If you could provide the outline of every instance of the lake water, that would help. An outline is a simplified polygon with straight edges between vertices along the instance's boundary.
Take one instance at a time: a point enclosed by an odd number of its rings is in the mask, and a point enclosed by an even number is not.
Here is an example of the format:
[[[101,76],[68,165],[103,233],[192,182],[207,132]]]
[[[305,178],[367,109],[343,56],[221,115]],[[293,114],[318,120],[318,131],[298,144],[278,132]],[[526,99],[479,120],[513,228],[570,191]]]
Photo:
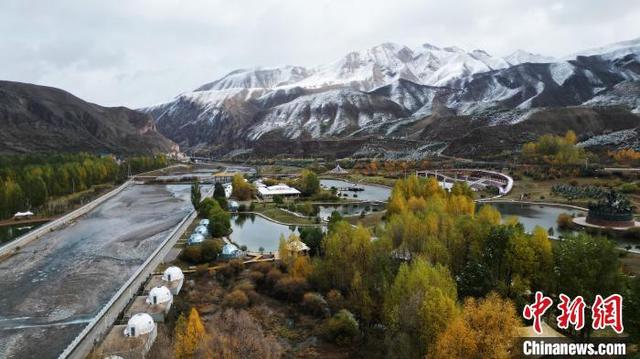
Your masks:
[[[40,223],[18,224],[8,226],[4,226],[0,227],[0,245],[3,245],[31,231],[45,223],[44,221]]]
[[[560,232],[556,222],[559,214],[566,213],[570,215],[581,216],[586,215],[586,212],[579,210],[554,206],[512,203],[489,203],[500,212],[503,218],[514,216],[518,217],[519,221],[523,224],[526,231],[531,232],[536,226],[540,226],[545,229],[553,228],[556,235]],[[476,207],[480,208],[481,204]]]
[[[337,211],[343,216],[355,216],[360,215],[364,210],[367,214],[375,212],[381,211],[385,209],[385,205],[377,202],[372,203],[359,203],[336,205],[322,205],[317,207],[319,208],[318,215],[323,219],[327,220],[333,211]]]
[[[390,196],[391,192],[391,188],[383,186],[379,186],[348,182],[343,180],[325,179],[320,179],[320,185],[328,189],[332,187],[341,188],[356,186],[364,189],[364,191],[345,191],[341,193],[347,194],[349,196],[343,198],[355,199],[362,201],[373,201],[386,202]],[[358,197],[354,197],[355,194]]]
[[[249,251],[258,251],[261,246],[267,252],[277,251],[279,243],[280,235],[287,237],[292,233],[298,234],[297,226],[288,226],[269,221],[260,216],[248,214],[239,214],[232,217],[231,224],[233,231],[229,238],[238,245],[246,245]]]

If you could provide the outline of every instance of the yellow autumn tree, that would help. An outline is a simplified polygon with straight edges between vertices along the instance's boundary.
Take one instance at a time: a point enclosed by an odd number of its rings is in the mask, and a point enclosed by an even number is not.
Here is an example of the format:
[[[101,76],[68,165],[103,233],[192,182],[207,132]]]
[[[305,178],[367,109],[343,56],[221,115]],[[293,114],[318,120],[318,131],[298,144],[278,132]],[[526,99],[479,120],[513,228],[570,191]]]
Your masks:
[[[304,255],[300,255],[295,258],[289,270],[290,274],[294,277],[302,278],[306,278],[312,273],[313,269],[311,262],[308,256]]]
[[[488,205],[483,205],[479,210],[476,217],[479,221],[493,226],[501,224],[501,215],[499,211],[495,207]]]
[[[174,350],[175,358],[181,359],[193,357],[205,338],[206,333],[198,312],[195,308],[192,308],[187,319],[181,314],[176,323],[174,331]]]
[[[431,357],[436,358],[459,359],[476,359],[487,358],[504,359],[509,358],[516,338],[517,329],[520,324],[514,305],[508,299],[504,299],[492,292],[486,298],[479,300],[468,298],[465,303],[462,315],[450,322],[445,331],[440,334],[431,352]]]

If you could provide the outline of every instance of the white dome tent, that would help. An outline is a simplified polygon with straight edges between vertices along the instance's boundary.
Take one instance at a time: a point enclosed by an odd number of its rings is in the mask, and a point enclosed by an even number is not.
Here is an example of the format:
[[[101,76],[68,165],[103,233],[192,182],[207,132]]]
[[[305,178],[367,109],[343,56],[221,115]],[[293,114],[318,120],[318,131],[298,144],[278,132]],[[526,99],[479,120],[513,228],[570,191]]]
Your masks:
[[[172,266],[167,268],[164,272],[162,276],[162,284],[159,283],[155,286],[164,285],[169,289],[173,295],[177,295],[180,291],[183,284],[184,279],[184,275],[181,269],[175,266]]]
[[[198,233],[204,235],[206,235],[208,233],[208,229],[207,226],[203,225],[199,225],[195,228],[194,233]]]
[[[199,233],[193,233],[189,238],[187,242],[188,245],[198,244],[202,243],[205,239],[204,235]]]
[[[182,271],[179,267],[174,266],[170,266],[164,271],[162,279],[169,282],[175,281],[179,281],[184,279],[184,275]]]
[[[159,286],[153,288],[149,293],[145,303],[154,305],[157,304],[172,304],[173,296],[169,289],[165,286]]]
[[[125,330],[124,335],[128,337],[136,337],[154,332],[156,325],[153,319],[149,314],[143,313],[138,313],[131,317],[128,322]]]

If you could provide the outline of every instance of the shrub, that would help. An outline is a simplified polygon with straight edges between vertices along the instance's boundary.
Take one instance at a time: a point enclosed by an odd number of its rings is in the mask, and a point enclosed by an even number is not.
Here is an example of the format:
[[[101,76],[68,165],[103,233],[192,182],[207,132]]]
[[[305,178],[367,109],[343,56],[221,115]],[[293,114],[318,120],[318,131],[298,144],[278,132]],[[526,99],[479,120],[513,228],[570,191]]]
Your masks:
[[[636,227],[623,232],[623,237],[628,239],[635,240],[640,240],[640,228]]]
[[[247,295],[242,290],[236,289],[230,293],[225,296],[223,302],[223,306],[238,309],[247,307],[249,304],[249,299]]]
[[[304,294],[308,287],[307,281],[303,278],[286,276],[278,280],[274,286],[274,292],[276,296],[280,299],[286,300],[292,302],[299,302],[302,298]]]
[[[228,266],[233,272],[236,275],[240,273],[244,270],[245,266],[243,262],[239,259],[233,259],[228,262]]]
[[[562,213],[558,215],[557,222],[556,220],[559,229],[564,230],[571,228],[573,221],[573,217],[570,215],[566,213]]]
[[[201,248],[200,246],[187,246],[182,252],[180,256],[182,260],[192,264],[197,264],[202,263],[202,259]]]
[[[632,183],[625,183],[620,186],[620,191],[623,193],[627,193],[627,194],[631,193],[635,193],[638,189],[638,187],[636,184]]]
[[[321,294],[309,292],[304,294],[303,298],[302,303],[303,308],[309,313],[316,316],[328,316],[330,312],[328,304]]]
[[[238,282],[234,285],[233,289],[241,290],[246,293],[246,292],[254,290],[255,287],[253,283],[249,280],[248,280],[245,279]]]
[[[325,325],[325,336],[331,341],[339,345],[347,345],[352,343],[359,333],[359,325],[352,313],[344,309],[335,314],[332,318],[328,319]]]
[[[266,275],[273,267],[272,263],[266,262],[260,262],[253,265],[252,264],[252,268],[253,270],[261,272]]]
[[[264,285],[265,281],[265,274],[259,271],[253,270],[249,273],[249,275],[248,276],[250,280],[258,286],[260,286]]]
[[[202,242],[200,247],[202,260],[208,262],[215,261],[218,257],[222,250],[222,243],[218,240],[206,240]]]
[[[276,268],[272,268],[266,275],[266,283],[269,287],[273,287],[283,276],[283,274],[280,270]]]
[[[202,277],[203,276],[208,273],[208,264],[206,263],[199,265],[196,268],[195,272],[196,276]]]
[[[333,289],[328,292],[326,296],[326,300],[332,312],[336,312],[343,308],[344,306],[344,298],[340,291],[336,290],[337,289]]]

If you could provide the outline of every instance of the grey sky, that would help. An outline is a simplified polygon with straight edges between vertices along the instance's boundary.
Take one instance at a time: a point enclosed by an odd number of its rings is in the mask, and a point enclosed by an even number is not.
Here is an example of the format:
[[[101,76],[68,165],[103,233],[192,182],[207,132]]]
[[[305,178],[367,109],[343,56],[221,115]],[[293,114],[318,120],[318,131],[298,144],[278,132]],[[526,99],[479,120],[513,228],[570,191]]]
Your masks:
[[[106,105],[144,106],[168,100],[182,92],[188,91],[238,68],[289,64],[310,66],[335,60],[350,51],[365,48],[388,41],[414,46],[427,42],[439,46],[458,46],[469,50],[481,48],[495,55],[505,55],[518,48],[547,55],[561,56],[583,49],[640,37],[640,0],[599,1],[593,0],[560,1],[556,0],[523,1],[519,0],[393,0],[229,0],[221,1],[173,0],[113,0],[107,1],[57,0],[53,1],[3,0],[0,5],[0,79],[37,83],[62,88],[86,100]]]

